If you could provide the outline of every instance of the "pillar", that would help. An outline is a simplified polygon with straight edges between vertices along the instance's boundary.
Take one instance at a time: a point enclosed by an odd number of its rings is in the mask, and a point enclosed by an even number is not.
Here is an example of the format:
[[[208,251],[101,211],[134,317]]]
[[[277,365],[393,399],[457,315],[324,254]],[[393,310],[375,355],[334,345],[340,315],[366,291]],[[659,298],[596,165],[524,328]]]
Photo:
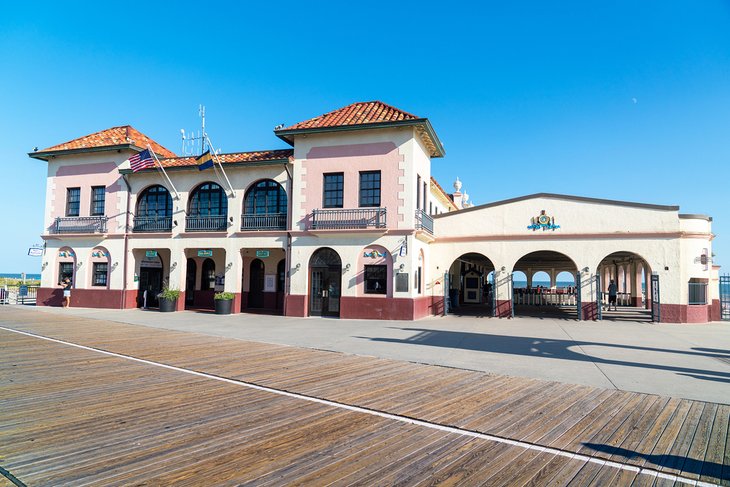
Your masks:
[[[507,271],[495,270],[495,281],[496,303],[496,316],[502,318],[508,318],[512,316],[512,295],[511,282],[512,274]],[[497,266],[497,270],[501,268],[501,266]]]

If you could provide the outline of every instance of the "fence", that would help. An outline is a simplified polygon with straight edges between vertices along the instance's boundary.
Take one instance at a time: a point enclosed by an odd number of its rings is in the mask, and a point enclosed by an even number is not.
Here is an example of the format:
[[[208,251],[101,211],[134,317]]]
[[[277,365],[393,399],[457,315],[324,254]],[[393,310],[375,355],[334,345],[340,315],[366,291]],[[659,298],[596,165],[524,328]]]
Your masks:
[[[528,290],[524,288],[516,288],[513,292],[513,296],[515,305],[530,305],[537,306],[541,305],[564,306],[575,306],[577,303],[575,292],[564,289],[540,289],[540,291],[533,289]]]
[[[385,228],[386,224],[386,208],[371,208],[369,209],[316,209],[312,211],[311,227],[313,230],[324,229],[350,229],[373,228]]]
[[[38,286],[22,286],[6,286],[0,289],[0,304],[36,304]]]

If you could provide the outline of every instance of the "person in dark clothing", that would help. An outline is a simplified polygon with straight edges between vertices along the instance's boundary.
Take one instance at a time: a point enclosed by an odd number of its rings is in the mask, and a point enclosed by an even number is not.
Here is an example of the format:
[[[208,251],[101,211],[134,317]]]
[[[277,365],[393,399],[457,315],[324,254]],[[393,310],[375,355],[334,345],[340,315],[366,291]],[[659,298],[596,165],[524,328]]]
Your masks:
[[[63,307],[66,308],[70,307],[71,290],[72,286],[72,282],[70,278],[67,277],[62,280],[62,282],[58,284],[61,285],[63,290],[63,295],[64,299],[63,303]]]

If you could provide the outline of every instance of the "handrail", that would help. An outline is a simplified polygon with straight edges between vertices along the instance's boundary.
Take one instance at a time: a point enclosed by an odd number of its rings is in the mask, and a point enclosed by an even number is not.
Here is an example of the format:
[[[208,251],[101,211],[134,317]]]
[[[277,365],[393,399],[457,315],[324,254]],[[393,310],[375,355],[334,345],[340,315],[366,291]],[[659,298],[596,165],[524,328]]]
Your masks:
[[[168,217],[134,217],[133,226],[133,232],[169,232],[172,228],[172,216]]]
[[[434,231],[433,228],[434,224],[433,219],[426,211],[421,209],[417,209],[415,213],[415,217],[416,221],[415,226],[416,230],[422,230],[426,231],[432,235]]]
[[[315,230],[324,229],[351,229],[382,228],[386,228],[386,208],[359,208],[357,209],[314,209],[312,212],[311,225],[311,229]]]
[[[52,233],[60,234],[65,233],[106,233],[108,217],[102,216],[93,216],[91,217],[57,217],[52,228]]]
[[[241,217],[241,230],[286,230],[287,226],[287,213],[276,213],[274,214],[243,214]]]
[[[227,217],[224,215],[212,215],[208,216],[186,216],[186,232],[209,231],[227,231]]]

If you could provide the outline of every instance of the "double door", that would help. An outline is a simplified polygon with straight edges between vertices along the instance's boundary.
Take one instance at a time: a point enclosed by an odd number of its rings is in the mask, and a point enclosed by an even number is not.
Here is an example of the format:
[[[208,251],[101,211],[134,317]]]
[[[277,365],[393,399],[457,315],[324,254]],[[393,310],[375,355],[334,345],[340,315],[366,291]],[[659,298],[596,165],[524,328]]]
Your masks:
[[[141,267],[139,277],[138,302],[140,307],[144,306],[144,294],[147,290],[146,307],[158,307],[159,305],[157,296],[162,290],[162,268],[151,268]]]
[[[340,313],[341,275],[341,267],[324,267],[318,268],[316,267],[311,269],[310,282],[310,315],[317,316],[329,316],[338,317]]]

